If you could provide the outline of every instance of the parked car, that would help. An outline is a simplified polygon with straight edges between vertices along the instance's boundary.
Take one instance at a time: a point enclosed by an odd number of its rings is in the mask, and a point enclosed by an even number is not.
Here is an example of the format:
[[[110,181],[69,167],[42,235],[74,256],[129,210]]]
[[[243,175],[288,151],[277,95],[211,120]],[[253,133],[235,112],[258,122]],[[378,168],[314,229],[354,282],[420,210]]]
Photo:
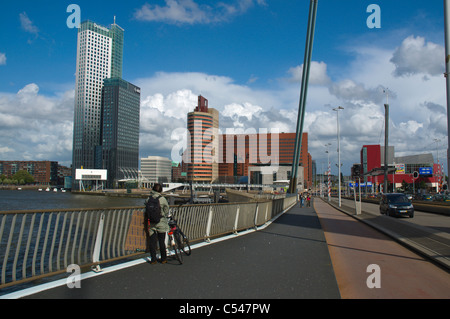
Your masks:
[[[422,194],[420,200],[425,201],[431,201],[433,200],[433,196],[428,194],[424,194],[423,196]]]
[[[412,204],[405,194],[399,193],[389,193],[385,194],[382,194],[380,205],[379,209],[381,214],[385,214],[389,216],[408,216],[413,219],[414,215],[414,208]]]
[[[450,197],[449,195],[441,194],[436,194],[434,198],[435,201],[441,201],[448,202],[450,201]]]

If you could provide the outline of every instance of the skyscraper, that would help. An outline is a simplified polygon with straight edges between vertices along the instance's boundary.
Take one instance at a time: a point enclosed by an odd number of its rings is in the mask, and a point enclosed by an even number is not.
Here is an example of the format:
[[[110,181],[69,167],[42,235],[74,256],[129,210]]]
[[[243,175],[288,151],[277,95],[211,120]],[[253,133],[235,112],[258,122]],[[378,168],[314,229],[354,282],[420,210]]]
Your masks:
[[[188,147],[183,160],[187,165],[187,174],[188,180],[199,182],[211,182],[217,179],[219,174],[218,169],[219,141],[218,135],[219,123],[219,114],[216,109],[208,107],[208,100],[202,96],[198,96],[198,105],[193,112],[188,113],[188,130],[189,132]]]
[[[139,156],[139,131],[140,109],[140,88],[120,78],[109,78],[104,80],[102,99],[101,138],[100,144],[96,149],[96,169],[107,169],[108,173],[107,180],[107,188],[116,188],[120,179],[132,179],[138,177]]]
[[[91,21],[84,21],[78,30],[77,45],[76,79],[75,92],[74,124],[73,141],[72,176],[75,176],[75,170],[80,168],[91,169],[95,167],[95,148],[100,144],[101,124],[101,110],[103,81],[105,78],[118,77],[122,77],[123,43],[124,30],[115,23],[108,28],[99,25]]]

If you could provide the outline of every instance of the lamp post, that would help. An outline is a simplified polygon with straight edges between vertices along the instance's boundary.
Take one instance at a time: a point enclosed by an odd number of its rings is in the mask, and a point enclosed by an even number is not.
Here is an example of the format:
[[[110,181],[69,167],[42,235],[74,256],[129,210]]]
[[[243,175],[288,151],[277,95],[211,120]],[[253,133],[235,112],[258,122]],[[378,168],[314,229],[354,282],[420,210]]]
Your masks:
[[[445,74],[446,80],[446,87],[447,107],[447,132],[450,127],[450,0],[444,0],[444,15],[445,37],[445,62],[446,70]],[[449,169],[450,171],[450,134],[447,133],[448,138],[447,159],[447,173],[450,174]]]
[[[344,109],[343,107],[339,106],[339,107],[332,109],[337,112],[337,130],[338,146],[337,150],[338,154],[338,192],[339,203],[339,207],[341,207],[341,169],[340,150],[340,139],[339,120],[339,111]]]
[[[328,147],[331,146],[331,143],[327,143],[325,146],[327,147],[326,153],[328,154],[328,169],[327,173],[328,177],[327,184],[327,188],[328,202],[332,201],[331,200],[331,171],[330,156],[329,152]]]
[[[434,139],[434,140],[436,143],[437,161],[438,166],[440,171],[435,174],[434,167],[433,168],[433,174],[437,177],[436,186],[436,192],[439,193],[440,189],[439,190],[441,178],[440,170],[441,172],[439,161],[439,153],[438,149],[439,145],[437,144],[442,140],[438,139]]]

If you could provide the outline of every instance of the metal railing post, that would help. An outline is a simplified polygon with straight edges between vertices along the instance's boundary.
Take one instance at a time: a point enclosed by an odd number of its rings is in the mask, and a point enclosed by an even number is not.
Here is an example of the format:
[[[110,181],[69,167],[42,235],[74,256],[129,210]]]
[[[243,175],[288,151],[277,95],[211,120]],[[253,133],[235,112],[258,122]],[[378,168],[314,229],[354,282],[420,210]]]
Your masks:
[[[256,209],[254,219],[254,228],[257,229],[257,221],[259,209],[259,203],[256,203]]]
[[[102,243],[103,232],[105,215],[106,214],[102,213],[100,219],[96,238],[93,255],[93,263],[98,263],[100,259],[100,254]],[[92,266],[92,270],[95,272],[100,272],[101,268],[99,264]]]
[[[206,229],[205,240],[208,242],[210,242],[210,233],[212,224],[212,220],[213,210],[211,205],[209,208],[209,210],[208,219]]]
[[[235,217],[235,222],[233,231],[235,235],[236,233],[237,235],[238,224],[240,211],[240,207],[238,204]]]

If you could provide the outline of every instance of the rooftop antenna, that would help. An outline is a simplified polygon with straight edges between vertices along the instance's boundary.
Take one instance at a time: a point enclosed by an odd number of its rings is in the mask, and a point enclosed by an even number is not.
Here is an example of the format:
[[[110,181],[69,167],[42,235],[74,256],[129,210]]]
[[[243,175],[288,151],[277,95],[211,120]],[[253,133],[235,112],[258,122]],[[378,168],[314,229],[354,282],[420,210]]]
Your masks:
[[[114,16],[114,26],[116,23],[116,16]]]

